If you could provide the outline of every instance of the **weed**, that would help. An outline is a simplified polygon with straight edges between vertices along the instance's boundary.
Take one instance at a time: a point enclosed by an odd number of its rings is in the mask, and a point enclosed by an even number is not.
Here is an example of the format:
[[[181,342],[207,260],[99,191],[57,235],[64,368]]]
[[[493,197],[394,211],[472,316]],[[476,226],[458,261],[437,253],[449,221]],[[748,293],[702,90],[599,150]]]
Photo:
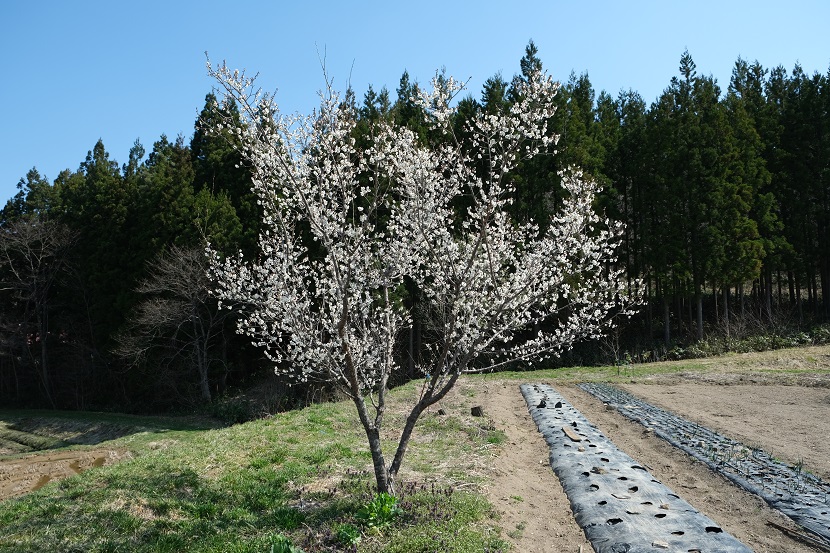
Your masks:
[[[526,522],[519,522],[516,526],[514,530],[508,532],[507,534],[511,539],[517,540],[521,538],[526,527]]]
[[[273,553],[304,553],[303,550],[293,545],[290,539],[281,534],[276,537],[276,539],[272,544],[270,552]]]
[[[357,512],[356,517],[364,523],[367,527],[382,528],[388,526],[397,517],[402,513],[397,498],[385,492],[381,492],[375,496],[372,500]]]
[[[361,540],[362,535],[359,528],[352,524],[346,523],[340,525],[336,528],[337,534],[337,538],[340,543],[347,546],[352,545],[357,545]]]

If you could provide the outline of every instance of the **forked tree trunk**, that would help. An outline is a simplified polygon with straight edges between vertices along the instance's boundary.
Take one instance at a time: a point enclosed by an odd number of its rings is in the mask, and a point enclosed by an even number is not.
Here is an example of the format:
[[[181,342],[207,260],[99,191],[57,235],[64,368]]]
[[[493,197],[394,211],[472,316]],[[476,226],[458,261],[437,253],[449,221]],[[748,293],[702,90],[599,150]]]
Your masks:
[[[417,422],[422,414],[427,408],[443,399],[449,390],[453,388],[460,375],[460,371],[455,373],[437,390],[431,386],[423,396],[419,402],[414,405],[404,425],[392,463],[388,471],[388,476],[393,483],[400,469],[403,458],[407,450],[410,438]]]

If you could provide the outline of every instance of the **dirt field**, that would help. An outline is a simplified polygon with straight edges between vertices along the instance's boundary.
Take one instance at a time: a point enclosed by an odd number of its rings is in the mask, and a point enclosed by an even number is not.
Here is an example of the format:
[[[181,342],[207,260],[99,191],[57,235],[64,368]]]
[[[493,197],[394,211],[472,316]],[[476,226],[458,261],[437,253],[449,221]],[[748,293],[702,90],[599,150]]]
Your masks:
[[[59,480],[92,468],[113,464],[129,455],[125,451],[101,449],[90,451],[66,451],[28,455],[21,458],[0,461],[0,500],[18,496],[38,489],[51,481]]]
[[[775,353],[737,356],[699,373],[655,377],[624,385],[625,389],[657,405],[750,445],[758,446],[791,463],[803,460],[805,468],[825,479],[830,478],[830,376],[819,371],[828,369],[829,348],[810,348],[802,351],[796,360]],[[508,442],[503,454],[494,461],[493,476],[486,492],[501,515],[501,524],[516,551],[564,552],[593,551],[571,513],[568,501],[549,465],[547,446],[529,416],[516,382],[489,381],[480,397],[497,426],[507,432]],[[755,551],[789,553],[816,551],[767,524],[768,520],[795,529],[789,520],[767,506],[764,501],[748,493],[655,436],[643,432],[643,427],[626,419],[575,386],[548,382],[626,453],[650,469],[651,473],[676,493]],[[792,369],[808,369],[814,365],[817,373],[792,375]]]

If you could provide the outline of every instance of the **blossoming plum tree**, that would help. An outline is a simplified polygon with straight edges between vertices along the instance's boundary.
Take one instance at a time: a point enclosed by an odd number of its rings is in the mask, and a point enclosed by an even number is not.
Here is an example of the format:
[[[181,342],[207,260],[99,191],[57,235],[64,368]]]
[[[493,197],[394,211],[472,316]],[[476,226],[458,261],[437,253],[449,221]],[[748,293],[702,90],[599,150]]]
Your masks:
[[[322,380],[337,385],[353,402],[369,442],[378,491],[391,493],[415,425],[425,409],[444,398],[463,373],[490,370],[505,363],[555,355],[582,338],[597,336],[618,314],[628,314],[637,299],[624,292],[615,258],[621,226],[598,216],[592,208],[597,186],[572,170],[562,181],[569,195],[560,213],[542,231],[535,223],[518,224],[508,216],[510,189],[506,178],[521,160],[552,150],[558,138],[547,126],[558,84],[539,71],[520,84],[518,99],[505,114],[480,114],[458,127],[450,100],[462,87],[449,77],[433,80],[433,89],[416,98],[434,132],[445,139],[426,147],[411,131],[381,121],[372,128],[368,147],[358,148],[353,137],[355,116],[329,84],[321,96],[321,108],[310,116],[280,114],[272,95],[262,93],[243,72],[207,65],[244,116],[231,130],[241,137],[243,159],[252,168],[253,186],[265,213],[258,260],[213,257],[220,300],[243,305],[240,329],[265,350],[280,371],[300,382]],[[405,285],[416,286],[431,315],[433,340],[415,368],[425,382],[402,427],[392,461],[388,464],[380,441],[389,377],[401,368],[394,352],[395,343],[412,318],[399,299]],[[458,199],[465,195],[463,216],[457,214]],[[463,142],[453,131],[463,127]]]

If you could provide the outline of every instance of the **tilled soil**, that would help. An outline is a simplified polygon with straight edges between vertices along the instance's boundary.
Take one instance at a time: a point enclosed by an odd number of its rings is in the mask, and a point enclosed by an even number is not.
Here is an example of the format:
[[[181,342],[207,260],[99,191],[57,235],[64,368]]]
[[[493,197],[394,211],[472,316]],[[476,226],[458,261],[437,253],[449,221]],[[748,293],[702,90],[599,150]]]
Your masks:
[[[0,460],[0,501],[5,499],[22,495],[36,490],[50,482],[65,478],[92,468],[113,464],[130,455],[126,451],[119,450],[100,449],[85,451],[66,451],[36,454],[14,459]]]
[[[726,435],[749,446],[758,446],[768,453],[791,464],[803,462],[805,469],[830,482],[830,389],[817,387],[739,384],[722,386],[688,382],[679,382],[667,385],[629,384],[621,387],[643,400]]]
[[[502,383],[490,381],[486,386],[485,404],[496,425],[508,434],[508,444],[503,454],[496,460],[493,475],[487,494],[501,515],[501,524],[517,551],[564,552],[593,551],[571,513],[567,498],[548,464],[547,446],[530,418],[516,382]],[[716,522],[726,531],[759,553],[796,553],[816,550],[784,535],[781,531],[767,524],[768,520],[795,529],[788,518],[769,508],[763,500],[738,488],[726,479],[654,435],[645,431],[642,426],[625,418],[574,386],[551,383],[558,391],[619,448],[648,468],[653,475],[694,507]],[[711,402],[708,410],[736,417],[740,401],[729,401],[735,391],[724,385],[700,384],[707,387],[689,400],[706,412],[706,402]],[[776,404],[758,402],[758,416],[767,419],[770,428],[777,429],[766,439],[770,444],[793,432],[796,421],[771,419]],[[782,402],[801,402],[805,389],[801,386],[782,386],[776,397]],[[817,440],[830,434],[830,416],[814,424],[812,434]],[[653,384],[648,386],[656,395],[665,384]],[[673,403],[662,407],[684,415]],[[766,413],[763,405],[770,406]]]
[[[593,551],[583,532],[575,522],[569,501],[550,466],[548,446],[531,418],[517,383],[492,382],[485,385],[483,392],[477,396],[483,403],[497,428],[502,429],[507,437],[503,452],[495,458],[486,494],[500,516],[499,522],[515,551],[542,552],[563,552]]]

